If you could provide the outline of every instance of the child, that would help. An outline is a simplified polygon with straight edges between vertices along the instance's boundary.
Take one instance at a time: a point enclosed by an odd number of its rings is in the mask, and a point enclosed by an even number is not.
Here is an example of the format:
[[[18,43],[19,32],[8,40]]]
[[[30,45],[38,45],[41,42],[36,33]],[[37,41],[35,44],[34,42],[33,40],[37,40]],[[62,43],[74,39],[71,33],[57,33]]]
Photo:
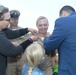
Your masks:
[[[25,57],[27,61],[27,64],[24,64],[22,71],[22,75],[45,75],[44,72],[43,72],[36,66],[40,65],[38,64],[41,63],[44,58],[45,51],[43,50],[42,46],[38,45],[40,44],[34,43],[29,46],[27,48],[24,54]]]
[[[52,61],[53,71],[53,75],[58,75],[58,53],[56,53],[56,55],[53,59],[52,57]]]

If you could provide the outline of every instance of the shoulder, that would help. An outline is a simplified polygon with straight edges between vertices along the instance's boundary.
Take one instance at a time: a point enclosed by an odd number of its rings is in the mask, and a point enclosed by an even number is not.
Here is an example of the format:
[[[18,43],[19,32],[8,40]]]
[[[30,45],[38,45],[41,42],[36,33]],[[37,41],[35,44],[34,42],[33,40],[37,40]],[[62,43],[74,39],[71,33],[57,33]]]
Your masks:
[[[8,33],[12,31],[10,28],[6,28],[2,30],[4,33]]]
[[[28,65],[26,64],[24,64],[22,70],[22,75],[25,75],[27,73],[28,69]]]
[[[56,23],[64,21],[64,19],[67,17],[60,17],[62,18],[58,18],[55,20],[55,24]]]
[[[33,75],[45,75],[44,72],[43,72],[38,68],[37,67],[33,69],[32,74]],[[28,64],[24,64],[23,67],[22,71],[22,75],[23,75],[27,74],[28,68]]]
[[[22,29],[22,27],[18,26],[17,29]]]
[[[45,75],[44,72],[43,72],[38,68],[37,67],[33,70],[32,75]]]
[[[67,16],[61,17],[56,19],[55,22],[63,22],[63,24],[65,20],[65,22],[70,18],[71,18],[72,15]]]
[[[66,25],[67,27],[66,23],[68,22],[69,16],[65,16],[67,17],[62,17],[55,20],[55,27],[62,28],[63,30]]]

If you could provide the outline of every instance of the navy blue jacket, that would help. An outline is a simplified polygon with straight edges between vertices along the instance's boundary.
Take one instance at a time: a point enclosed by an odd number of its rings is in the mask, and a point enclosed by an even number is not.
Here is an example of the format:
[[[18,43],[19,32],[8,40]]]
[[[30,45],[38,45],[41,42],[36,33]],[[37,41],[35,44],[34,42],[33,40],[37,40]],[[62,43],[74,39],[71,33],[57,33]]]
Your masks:
[[[48,37],[44,39],[44,46],[47,52],[49,52],[53,50],[58,49],[59,57],[59,74],[57,75],[75,75],[76,73],[76,13],[75,12],[71,13],[69,16],[65,17],[59,18],[55,21],[55,27],[53,31],[52,35],[51,35]]]

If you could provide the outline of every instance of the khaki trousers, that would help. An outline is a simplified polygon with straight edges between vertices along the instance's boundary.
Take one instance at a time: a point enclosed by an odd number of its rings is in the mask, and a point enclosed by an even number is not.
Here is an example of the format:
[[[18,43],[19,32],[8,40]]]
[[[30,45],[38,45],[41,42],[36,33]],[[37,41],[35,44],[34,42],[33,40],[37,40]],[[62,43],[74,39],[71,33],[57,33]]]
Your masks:
[[[6,75],[22,75],[22,66],[21,61],[22,63],[21,58],[8,58],[7,60],[7,64]]]

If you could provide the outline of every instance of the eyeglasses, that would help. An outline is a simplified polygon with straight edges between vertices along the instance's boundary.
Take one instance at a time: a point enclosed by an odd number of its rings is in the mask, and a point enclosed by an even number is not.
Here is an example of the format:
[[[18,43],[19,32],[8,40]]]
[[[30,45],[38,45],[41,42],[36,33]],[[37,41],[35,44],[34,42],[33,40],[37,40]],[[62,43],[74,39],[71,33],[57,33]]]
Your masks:
[[[5,21],[9,21],[10,23],[10,19],[4,19]]]

